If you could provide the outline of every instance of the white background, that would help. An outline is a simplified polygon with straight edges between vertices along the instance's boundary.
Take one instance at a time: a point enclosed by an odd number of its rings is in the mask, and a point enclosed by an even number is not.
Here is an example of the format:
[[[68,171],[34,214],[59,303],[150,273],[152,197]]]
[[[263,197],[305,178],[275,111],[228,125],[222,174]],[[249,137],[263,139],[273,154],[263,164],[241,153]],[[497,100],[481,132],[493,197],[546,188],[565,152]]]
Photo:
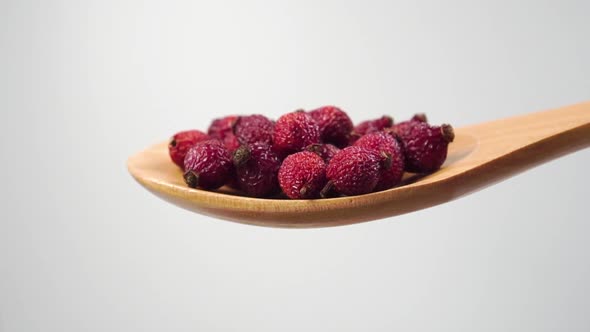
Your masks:
[[[335,104],[349,111],[355,122],[388,113],[401,120],[417,112],[426,112],[433,123],[451,122],[455,127],[590,100],[590,1],[175,1],[0,1],[1,208],[0,213],[0,332],[35,331],[590,331],[590,229],[588,213],[590,150],[585,150],[549,163],[460,200],[404,216],[340,228],[308,230],[267,229],[216,220],[181,210],[144,191],[127,173],[126,157],[185,128],[206,128],[212,118],[230,113],[263,113],[273,117],[295,109]]]

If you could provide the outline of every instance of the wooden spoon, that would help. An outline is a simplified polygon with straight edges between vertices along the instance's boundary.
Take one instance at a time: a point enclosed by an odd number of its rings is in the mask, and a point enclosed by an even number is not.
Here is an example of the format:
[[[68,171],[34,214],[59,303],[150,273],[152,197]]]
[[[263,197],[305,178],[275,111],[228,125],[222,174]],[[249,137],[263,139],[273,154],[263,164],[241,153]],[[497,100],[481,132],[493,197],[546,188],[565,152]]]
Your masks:
[[[344,225],[374,220],[398,215],[426,208],[450,201],[488,186],[547,161],[590,146],[590,102],[455,129],[455,140],[449,147],[448,159],[439,171],[423,177],[410,177],[403,186],[384,191],[358,196],[312,200],[260,199],[241,196],[227,188],[222,188],[216,192],[188,188],[183,180],[181,171],[170,161],[167,150],[167,142],[157,144],[129,158],[128,163],[129,172],[144,187],[161,198],[186,209],[202,214],[237,222],[262,226],[302,228]]]

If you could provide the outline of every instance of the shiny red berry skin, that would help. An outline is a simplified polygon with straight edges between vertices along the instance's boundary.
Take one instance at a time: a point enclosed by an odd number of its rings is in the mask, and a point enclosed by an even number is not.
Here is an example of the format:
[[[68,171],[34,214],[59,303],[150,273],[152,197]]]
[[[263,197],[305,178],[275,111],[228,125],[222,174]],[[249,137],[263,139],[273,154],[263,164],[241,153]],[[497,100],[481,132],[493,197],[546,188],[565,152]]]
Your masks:
[[[231,115],[222,118],[218,118],[213,120],[208,129],[208,135],[212,137],[212,138],[216,138],[223,142],[228,150],[228,151],[232,152],[236,150],[240,145],[240,144],[237,138],[234,134],[234,127],[239,117],[240,116],[235,115]]]
[[[285,157],[290,154],[301,151],[307,146],[311,144],[320,143],[320,138],[319,127],[313,118],[303,110],[288,113],[280,117],[277,121],[274,128],[273,144],[273,148],[281,157]]]
[[[184,162],[184,179],[188,186],[193,188],[216,189],[224,185],[229,179],[232,173],[232,167],[231,156],[223,144],[217,139],[197,142],[187,153]]]
[[[240,116],[236,122],[234,128],[234,133],[241,144],[251,144],[259,142],[271,145],[274,128],[274,123],[266,117],[258,114],[246,116]]]
[[[184,160],[187,153],[190,148],[198,142],[210,139],[208,135],[198,130],[189,130],[176,133],[170,140],[168,147],[170,157],[173,162],[182,169],[184,169]]]
[[[311,144],[304,149],[307,151],[309,151],[314,153],[321,157],[327,164],[340,150],[340,149],[335,146],[331,144]]]
[[[360,123],[354,127],[353,132],[358,135],[362,136],[369,133],[374,132],[380,131],[393,125],[393,118],[389,116],[385,115],[380,118],[371,120],[364,121]]]
[[[309,112],[310,116],[315,120],[318,125],[322,142],[332,144],[340,148],[346,147],[348,145],[350,133],[353,129],[353,123],[347,114],[339,108],[335,106],[324,106]]]
[[[326,184],[326,164],[320,156],[312,152],[306,151],[302,151],[286,157],[281,166],[278,175],[279,183],[284,193],[291,199],[306,199],[319,198],[320,192]]]
[[[253,197],[266,197],[278,193],[280,190],[277,177],[281,162],[278,156],[272,151],[270,144],[258,143],[243,145],[234,152],[233,159],[235,170],[236,178],[240,189],[247,195]]]
[[[382,131],[378,132],[374,132],[363,136],[353,145],[370,149],[375,151],[385,158],[383,162],[383,168],[380,174],[380,178],[378,183],[374,190],[379,191],[389,189],[401,183],[404,171],[404,157],[401,145],[392,133]]]
[[[454,140],[454,134],[452,126],[445,124],[441,126],[431,126],[426,123],[421,123],[412,126],[409,131],[399,135],[405,156],[406,164],[406,171],[417,173],[429,173],[438,170],[446,160],[448,148],[448,144]]]
[[[347,196],[366,194],[372,192],[377,185],[382,167],[382,158],[379,154],[372,150],[357,146],[351,146],[342,150],[331,159],[326,170],[326,176],[330,182],[327,186],[333,185],[336,191],[341,194]]]

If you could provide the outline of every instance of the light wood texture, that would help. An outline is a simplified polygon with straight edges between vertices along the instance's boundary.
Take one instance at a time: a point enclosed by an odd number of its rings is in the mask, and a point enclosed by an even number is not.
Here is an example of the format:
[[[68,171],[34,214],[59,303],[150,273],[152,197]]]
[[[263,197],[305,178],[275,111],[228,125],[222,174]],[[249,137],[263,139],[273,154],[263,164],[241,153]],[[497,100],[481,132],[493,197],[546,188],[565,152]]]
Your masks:
[[[225,188],[215,192],[188,188],[183,181],[181,171],[169,160],[166,142],[155,145],[129,158],[128,168],[133,177],[148,190],[165,200],[184,208],[198,213],[236,222],[263,226],[300,228],[337,226],[369,221],[402,214],[430,207],[453,200],[481,189],[539,164],[586,147],[590,146],[590,102],[562,108],[499,120],[455,129],[456,139],[449,147],[448,159],[441,169],[435,173],[421,178],[410,178],[404,186],[380,192],[359,196],[312,200],[260,199],[239,196]]]

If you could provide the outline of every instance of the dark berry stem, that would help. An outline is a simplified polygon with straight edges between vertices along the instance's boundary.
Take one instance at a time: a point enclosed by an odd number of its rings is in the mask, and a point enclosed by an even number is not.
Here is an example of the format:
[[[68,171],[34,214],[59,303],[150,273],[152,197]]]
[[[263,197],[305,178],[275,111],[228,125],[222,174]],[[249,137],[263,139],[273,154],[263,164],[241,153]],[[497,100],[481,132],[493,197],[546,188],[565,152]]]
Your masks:
[[[304,184],[300,190],[300,197],[303,198],[307,198],[307,193],[309,192],[309,188],[308,184]]]
[[[441,126],[441,130],[443,138],[448,142],[453,142],[455,136],[454,131],[452,126],[448,124],[444,124]]]
[[[327,198],[336,196],[334,185],[332,181],[328,181],[326,185],[324,187],[320,192],[320,197],[323,198]]]
[[[392,166],[392,155],[382,150],[380,154],[382,158],[382,166],[384,170],[389,170]]]
[[[394,120],[391,116],[385,115],[381,118],[385,121],[386,124],[385,127],[391,127],[393,125],[394,121]]]
[[[416,113],[412,118],[413,121],[415,121],[427,123],[427,117],[425,113]]]
[[[183,177],[188,186],[192,188],[196,188],[198,186],[199,182],[199,175],[196,173],[192,171],[187,171],[189,172],[184,173]]]
[[[236,167],[239,167],[245,164],[250,158],[251,152],[248,146],[246,145],[241,145],[234,153],[233,158],[233,162]]]
[[[231,131],[235,136],[235,129],[238,123],[240,122],[241,116],[239,116],[234,120],[232,121],[230,127],[231,127]]]
[[[316,144],[312,144],[306,147],[306,150],[317,154],[321,156],[321,151],[322,145],[318,143],[314,143]]]

